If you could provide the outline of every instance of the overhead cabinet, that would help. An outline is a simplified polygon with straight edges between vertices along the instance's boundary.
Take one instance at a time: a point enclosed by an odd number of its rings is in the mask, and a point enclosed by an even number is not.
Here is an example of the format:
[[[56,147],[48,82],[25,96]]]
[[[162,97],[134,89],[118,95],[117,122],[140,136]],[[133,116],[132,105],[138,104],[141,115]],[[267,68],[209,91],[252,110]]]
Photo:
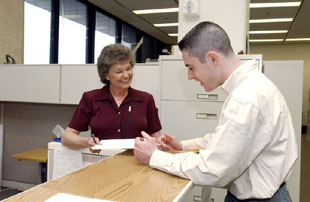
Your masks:
[[[45,103],[59,103],[60,97],[59,93],[60,85],[60,65],[15,65],[11,64],[9,65],[0,65],[0,101],[24,102]]]
[[[105,85],[100,82],[96,64],[84,64],[82,65],[0,65],[0,101],[19,102],[45,103],[52,104],[78,104],[82,96],[83,92],[101,88]],[[159,107],[160,103],[160,73],[158,63],[154,63],[150,64],[137,64],[134,68],[134,75],[132,85],[132,87],[137,89],[151,93],[154,97],[157,106]]]
[[[78,104],[82,96],[83,92],[88,91],[95,89],[102,88],[103,84],[100,81],[97,71],[97,67],[93,64],[88,64],[90,65],[62,65],[61,68],[62,68],[61,75],[61,80],[60,103],[63,104]]]

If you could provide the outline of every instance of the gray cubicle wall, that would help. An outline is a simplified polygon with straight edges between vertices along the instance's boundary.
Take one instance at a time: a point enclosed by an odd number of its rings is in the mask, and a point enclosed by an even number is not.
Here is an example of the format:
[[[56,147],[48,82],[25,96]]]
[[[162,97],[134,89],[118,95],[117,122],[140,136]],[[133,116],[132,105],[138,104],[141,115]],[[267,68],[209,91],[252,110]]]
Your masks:
[[[19,161],[12,158],[13,154],[22,152],[36,148],[47,146],[48,142],[52,141],[55,136],[51,132],[57,123],[58,124],[65,128],[73,115],[76,105],[62,105],[44,104],[30,103],[8,102],[3,102],[4,143],[3,154],[2,185],[9,181],[27,183],[32,184],[36,184],[40,183],[39,163],[24,160]]]

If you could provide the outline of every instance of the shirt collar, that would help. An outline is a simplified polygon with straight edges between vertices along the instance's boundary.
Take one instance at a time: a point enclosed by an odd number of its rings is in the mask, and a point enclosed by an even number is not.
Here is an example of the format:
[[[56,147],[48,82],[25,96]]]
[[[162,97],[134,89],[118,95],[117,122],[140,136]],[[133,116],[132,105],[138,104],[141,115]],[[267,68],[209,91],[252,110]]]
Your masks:
[[[105,85],[104,87],[100,89],[99,93],[93,98],[96,100],[112,100],[112,96],[109,89],[109,85]],[[139,91],[130,87],[129,87],[128,91],[131,96],[131,100],[140,101],[141,101],[145,100],[145,98],[142,94],[138,93]],[[125,98],[125,102],[128,98],[129,100],[128,96]]]
[[[255,60],[251,60],[242,64],[235,70],[230,75],[223,84],[222,87],[229,95],[239,84],[241,82],[246,78],[247,73],[257,68],[255,64]]]
[[[110,95],[109,86],[110,85],[105,85],[104,87],[103,85],[103,89],[102,87],[94,97],[94,100],[102,100],[111,99]]]

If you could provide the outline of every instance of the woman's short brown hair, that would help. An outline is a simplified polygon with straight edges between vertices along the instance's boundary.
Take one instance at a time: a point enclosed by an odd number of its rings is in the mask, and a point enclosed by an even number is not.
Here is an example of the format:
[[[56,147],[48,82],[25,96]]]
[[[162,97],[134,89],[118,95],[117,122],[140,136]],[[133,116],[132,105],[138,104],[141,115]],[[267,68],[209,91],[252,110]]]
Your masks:
[[[109,81],[105,78],[108,73],[110,68],[115,64],[128,61],[133,68],[135,63],[132,51],[127,47],[119,43],[115,43],[117,44],[112,44],[108,45],[103,48],[99,57],[98,56],[97,64],[97,68],[100,79],[102,83],[107,84]]]

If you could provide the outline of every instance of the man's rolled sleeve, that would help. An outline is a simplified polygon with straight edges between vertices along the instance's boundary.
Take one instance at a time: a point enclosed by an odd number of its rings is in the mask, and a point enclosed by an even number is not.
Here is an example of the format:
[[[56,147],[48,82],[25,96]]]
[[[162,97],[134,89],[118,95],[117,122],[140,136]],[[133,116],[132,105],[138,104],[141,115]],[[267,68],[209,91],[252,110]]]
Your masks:
[[[181,142],[182,148],[182,150],[195,150],[204,149],[209,140],[213,138],[215,134],[216,133],[209,133],[204,136],[205,137],[199,138],[198,138],[187,140]]]
[[[153,168],[169,173],[188,179],[188,177],[182,173],[180,168],[175,168],[179,163],[177,156],[170,153],[164,152],[159,150],[155,150],[152,155],[150,160],[149,165]]]

